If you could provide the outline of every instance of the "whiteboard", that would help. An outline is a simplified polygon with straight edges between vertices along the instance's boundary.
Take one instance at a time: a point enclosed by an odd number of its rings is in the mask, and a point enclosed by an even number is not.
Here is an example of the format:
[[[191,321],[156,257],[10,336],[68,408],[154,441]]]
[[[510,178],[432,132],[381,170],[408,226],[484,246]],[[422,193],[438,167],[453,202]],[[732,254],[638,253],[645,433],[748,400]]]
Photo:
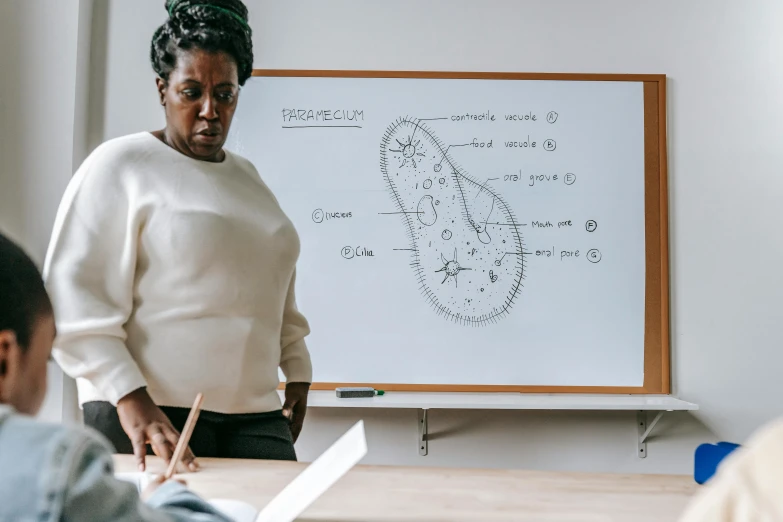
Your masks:
[[[298,230],[302,246],[297,271],[297,302],[313,330],[307,340],[312,356],[315,382],[471,385],[641,387],[644,379],[645,323],[645,182],[644,98],[642,82],[328,77],[252,77],[242,91],[226,148],[251,160]]]

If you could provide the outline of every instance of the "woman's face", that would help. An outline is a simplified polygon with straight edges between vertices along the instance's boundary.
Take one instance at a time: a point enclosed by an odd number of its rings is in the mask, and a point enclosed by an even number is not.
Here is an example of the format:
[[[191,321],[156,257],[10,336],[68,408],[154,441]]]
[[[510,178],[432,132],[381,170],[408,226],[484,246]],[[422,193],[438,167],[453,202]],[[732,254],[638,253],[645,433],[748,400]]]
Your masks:
[[[168,82],[158,79],[158,86],[161,102],[165,108],[167,124],[165,135],[168,144],[184,154],[197,159],[209,161],[221,161],[221,151],[227,137],[238,99],[238,69],[235,60],[229,55],[222,52],[212,53],[197,49],[179,50],[175,69],[170,73]]]

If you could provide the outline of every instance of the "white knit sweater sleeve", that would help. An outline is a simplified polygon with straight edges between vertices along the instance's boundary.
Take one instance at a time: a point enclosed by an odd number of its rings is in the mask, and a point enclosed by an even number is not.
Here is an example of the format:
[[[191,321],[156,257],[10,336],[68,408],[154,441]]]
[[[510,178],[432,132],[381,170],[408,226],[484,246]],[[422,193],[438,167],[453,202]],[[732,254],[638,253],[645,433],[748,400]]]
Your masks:
[[[65,193],[58,211],[44,267],[44,278],[53,303],[58,333],[52,356],[69,376],[87,380],[113,404],[132,391],[146,385],[144,377],[125,345],[126,334],[124,326],[132,310],[137,241],[141,224],[134,196],[138,191],[132,186],[140,181],[128,171],[135,162],[123,157],[125,152],[111,141],[95,150],[73,177]]]
[[[299,311],[296,304],[295,291],[296,271],[294,271],[288,289],[285,306],[281,336],[281,357],[280,366],[286,378],[286,382],[297,382],[312,383],[312,367],[310,355],[304,338],[310,333],[309,325],[306,319]]]

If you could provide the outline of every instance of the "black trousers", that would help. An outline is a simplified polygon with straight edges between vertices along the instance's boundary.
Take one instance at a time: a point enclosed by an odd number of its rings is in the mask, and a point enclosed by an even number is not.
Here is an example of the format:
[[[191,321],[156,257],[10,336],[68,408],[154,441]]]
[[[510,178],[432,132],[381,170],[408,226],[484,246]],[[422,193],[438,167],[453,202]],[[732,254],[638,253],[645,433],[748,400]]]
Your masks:
[[[196,457],[279,460],[297,460],[288,419],[284,417],[281,410],[271,412],[252,414],[223,414],[207,411],[201,411],[190,441],[190,447]],[[107,402],[88,402],[83,405],[85,424],[101,433],[111,442],[118,454],[133,454],[133,448],[129,438],[122,428],[116,408]],[[166,407],[162,405],[161,410],[167,415],[175,428],[181,433],[190,411],[188,408]],[[147,455],[154,455],[148,444]]]

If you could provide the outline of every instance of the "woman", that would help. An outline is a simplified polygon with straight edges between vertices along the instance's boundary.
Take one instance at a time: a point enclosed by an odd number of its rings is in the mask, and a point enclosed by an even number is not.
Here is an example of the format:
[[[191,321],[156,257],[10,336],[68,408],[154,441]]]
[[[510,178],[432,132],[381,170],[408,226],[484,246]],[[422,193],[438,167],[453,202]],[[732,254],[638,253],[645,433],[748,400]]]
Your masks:
[[[252,73],[252,46],[246,6],[239,0],[167,0],[168,20],[154,35],[150,53],[160,99],[166,114],[166,128],[153,132],[143,132],[108,141],[96,149],[78,170],[63,197],[45,265],[45,276],[57,318],[58,337],[53,355],[67,374],[76,378],[86,423],[105,435],[120,453],[134,453],[143,471],[147,444],[168,462],[197,392],[204,392],[203,410],[189,446],[200,457],[296,459],[293,445],[302,427],[312,370],[305,339],[310,326],[297,309],[294,290],[299,241],[296,231],[250,162],[223,149],[241,88]],[[285,405],[278,399],[278,366],[286,376]],[[182,460],[193,470],[197,468],[192,452]]]

